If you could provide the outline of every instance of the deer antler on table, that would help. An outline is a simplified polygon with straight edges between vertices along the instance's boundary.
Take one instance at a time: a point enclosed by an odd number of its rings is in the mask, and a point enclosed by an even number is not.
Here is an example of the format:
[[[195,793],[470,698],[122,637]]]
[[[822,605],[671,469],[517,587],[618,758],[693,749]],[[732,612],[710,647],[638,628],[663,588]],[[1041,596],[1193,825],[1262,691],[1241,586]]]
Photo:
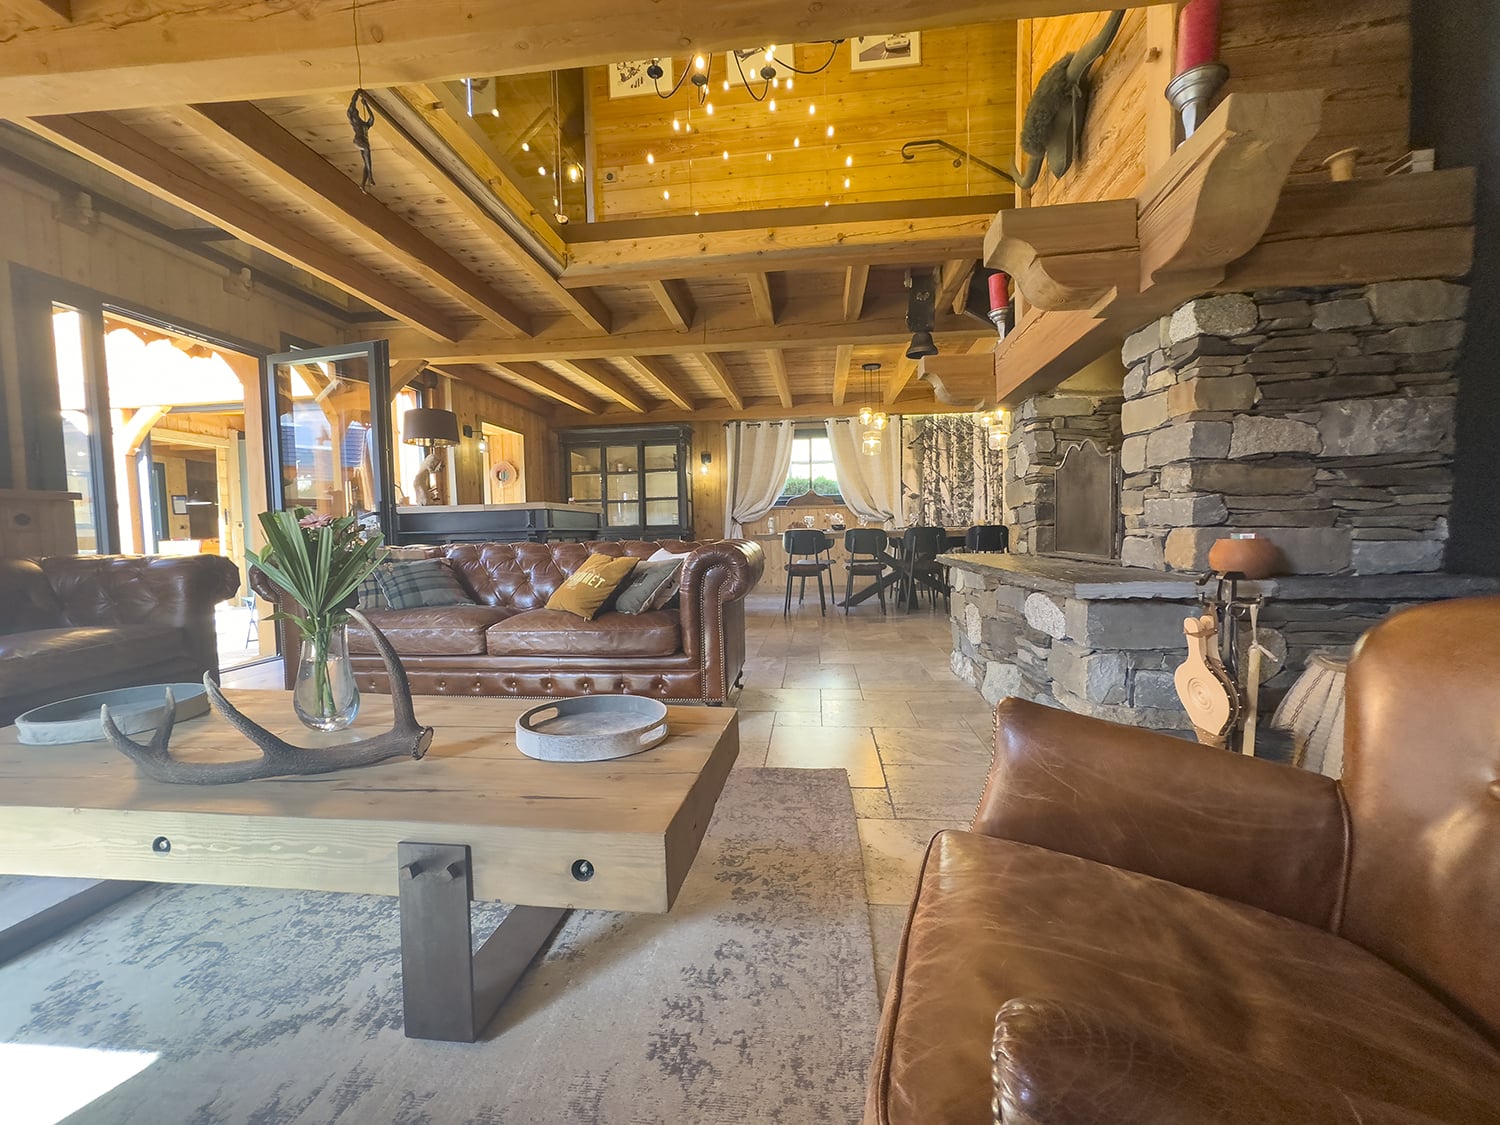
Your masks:
[[[316,774],[367,765],[398,757],[424,758],[433,738],[433,728],[419,725],[415,717],[407,675],[387,639],[361,612],[352,609],[347,612],[369,632],[389,675],[394,716],[392,730],[371,738],[328,748],[303,748],[287,742],[247,718],[227,700],[209,673],[203,680],[214,710],[261,751],[261,758],[219,763],[191,763],[174,759],[167,748],[175,720],[175,703],[170,688],[166,688],[167,711],[148,746],[137,743],[120,730],[105,705],[101,709],[101,724],[110,741],[151,779],[176,784],[225,784],[279,776]]]

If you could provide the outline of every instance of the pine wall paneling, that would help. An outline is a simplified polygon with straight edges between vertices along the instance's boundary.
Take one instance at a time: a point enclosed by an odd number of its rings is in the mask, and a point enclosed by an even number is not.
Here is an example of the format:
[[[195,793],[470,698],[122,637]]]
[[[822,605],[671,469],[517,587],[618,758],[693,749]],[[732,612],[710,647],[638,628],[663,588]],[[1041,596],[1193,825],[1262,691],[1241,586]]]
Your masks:
[[[840,45],[833,64],[820,75],[794,75],[794,90],[773,89],[766,102],[754,102],[734,73],[729,93],[724,91],[725,53],[713,56],[709,95],[716,112],[708,116],[688,83],[669,102],[652,95],[610,99],[605,68],[591,68],[586,77],[592,127],[592,160],[598,217],[608,219],[847,202],[996,194],[1008,185],[969,161],[954,169],[951,154],[927,149],[910,162],[901,160],[900,148],[905,141],[939,137],[1005,169],[1014,151],[1016,25],[1010,21],[922,32],[920,66],[851,72],[848,43]],[[827,44],[799,44],[795,64],[807,70],[827,58]],[[694,131],[672,132],[673,114]],[[679,57],[674,75],[691,59]]]

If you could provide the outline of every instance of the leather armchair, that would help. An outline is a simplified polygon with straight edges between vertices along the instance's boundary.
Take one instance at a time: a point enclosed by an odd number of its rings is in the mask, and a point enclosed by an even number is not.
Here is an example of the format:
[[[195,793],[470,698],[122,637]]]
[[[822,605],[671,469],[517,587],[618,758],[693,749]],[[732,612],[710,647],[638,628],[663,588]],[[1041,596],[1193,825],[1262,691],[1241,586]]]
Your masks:
[[[1438,603],[1399,613],[1370,632],[1358,648],[1347,677],[1346,770],[1341,781],[1015,700],[996,709],[996,756],[970,831],[939,833],[929,850],[885,1005],[867,1102],[868,1123],[1322,1123],[1500,1123],[1500,759],[1500,597]]]
[[[0,560],[0,726],[32,707],[82,694],[139,684],[200,681],[205,672],[218,673],[214,604],[233,596],[239,587],[239,572],[231,561],[215,556],[57,556],[36,560]]]

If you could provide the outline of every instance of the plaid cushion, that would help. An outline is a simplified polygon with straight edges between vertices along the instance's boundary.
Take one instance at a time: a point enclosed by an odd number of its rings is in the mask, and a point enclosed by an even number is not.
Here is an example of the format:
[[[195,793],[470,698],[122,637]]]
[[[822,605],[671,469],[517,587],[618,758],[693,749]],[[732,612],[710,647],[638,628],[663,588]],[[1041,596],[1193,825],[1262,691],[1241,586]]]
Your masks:
[[[355,589],[356,607],[362,610],[375,609],[383,610],[389,608],[389,604],[379,585],[376,571],[372,571]]]
[[[460,583],[446,560],[428,559],[404,562],[384,563],[376,571],[378,584],[392,610],[435,606],[474,604],[473,599]]]

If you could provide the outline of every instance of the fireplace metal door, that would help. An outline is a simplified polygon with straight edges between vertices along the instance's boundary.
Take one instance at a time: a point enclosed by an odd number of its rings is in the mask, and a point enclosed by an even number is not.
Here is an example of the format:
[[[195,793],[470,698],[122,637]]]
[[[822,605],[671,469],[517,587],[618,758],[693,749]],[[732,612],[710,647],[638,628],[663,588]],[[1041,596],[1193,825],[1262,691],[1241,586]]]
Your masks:
[[[1056,510],[1054,549],[1055,553],[1101,559],[1117,558],[1120,534],[1119,521],[1119,461],[1117,452],[1101,449],[1092,441],[1084,440],[1073,444],[1064,455],[1055,473],[1055,504]]]

